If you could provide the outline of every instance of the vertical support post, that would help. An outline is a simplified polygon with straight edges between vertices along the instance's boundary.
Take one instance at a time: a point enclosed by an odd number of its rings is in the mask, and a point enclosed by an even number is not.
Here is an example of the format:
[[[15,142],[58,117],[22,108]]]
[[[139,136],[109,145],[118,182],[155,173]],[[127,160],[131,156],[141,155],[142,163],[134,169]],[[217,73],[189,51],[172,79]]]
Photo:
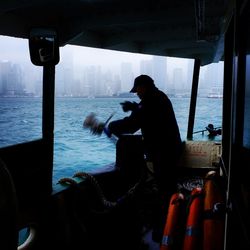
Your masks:
[[[52,184],[53,161],[54,147],[54,106],[55,84],[55,65],[51,64],[50,64],[43,66],[43,121],[42,128],[43,138],[45,145],[45,150],[47,150],[48,151],[44,154],[46,157],[46,161],[48,166],[50,170],[50,171],[47,172],[49,173],[48,180],[44,180],[48,183]],[[52,190],[52,186],[48,188]]]
[[[197,96],[198,84],[199,80],[200,66],[200,61],[199,59],[195,59],[194,66],[193,76],[192,87],[191,97],[190,104],[189,113],[188,128],[187,135],[187,139],[192,139],[193,137],[193,132],[195,115]]]
[[[55,83],[54,84],[55,76],[55,65],[47,65],[43,67],[43,124],[42,128],[43,136],[44,139],[53,139],[54,125],[54,103]]]

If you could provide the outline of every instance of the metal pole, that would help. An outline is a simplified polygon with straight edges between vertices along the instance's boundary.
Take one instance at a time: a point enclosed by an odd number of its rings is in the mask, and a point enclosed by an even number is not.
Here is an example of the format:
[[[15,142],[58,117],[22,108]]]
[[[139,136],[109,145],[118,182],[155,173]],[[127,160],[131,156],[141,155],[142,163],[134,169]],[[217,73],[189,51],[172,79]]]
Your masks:
[[[192,88],[190,104],[189,113],[188,128],[187,135],[187,139],[192,139],[193,137],[193,133],[195,114],[196,105],[197,95],[198,85],[199,79],[200,65],[200,61],[199,59],[195,59],[194,66],[193,79],[192,84]]]

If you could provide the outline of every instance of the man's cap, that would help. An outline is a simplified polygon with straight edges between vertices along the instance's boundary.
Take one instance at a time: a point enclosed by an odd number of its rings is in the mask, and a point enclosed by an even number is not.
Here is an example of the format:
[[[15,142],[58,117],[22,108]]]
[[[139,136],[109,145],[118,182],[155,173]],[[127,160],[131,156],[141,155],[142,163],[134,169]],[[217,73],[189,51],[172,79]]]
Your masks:
[[[141,75],[135,78],[133,88],[129,91],[132,93],[136,93],[136,90],[138,86],[146,86],[148,88],[153,88],[155,87],[154,82],[154,81],[150,76],[146,75]]]

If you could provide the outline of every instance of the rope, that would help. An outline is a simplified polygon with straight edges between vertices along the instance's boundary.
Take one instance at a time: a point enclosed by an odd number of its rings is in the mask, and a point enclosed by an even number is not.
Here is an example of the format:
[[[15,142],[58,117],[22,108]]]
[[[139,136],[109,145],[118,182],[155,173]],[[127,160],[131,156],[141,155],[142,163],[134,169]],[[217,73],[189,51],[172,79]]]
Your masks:
[[[93,185],[96,190],[98,195],[104,206],[108,208],[112,208],[116,206],[117,206],[117,202],[108,201],[105,196],[99,184],[95,178],[91,175],[87,173],[83,172],[78,172],[72,176],[74,177],[85,178]]]
[[[142,179],[133,186],[133,187],[128,190],[126,194],[122,196],[115,201],[109,201],[105,196],[103,192],[101,187],[97,181],[95,177],[90,174],[83,172],[78,172],[73,175],[73,178],[77,178],[76,177],[88,180],[90,184],[94,187],[98,195],[98,196],[104,207],[109,209],[114,208],[122,204],[127,200],[135,195],[137,190],[141,189],[145,184]],[[76,187],[78,182],[75,180],[71,178],[63,178],[58,181],[59,184],[73,185],[72,186]]]

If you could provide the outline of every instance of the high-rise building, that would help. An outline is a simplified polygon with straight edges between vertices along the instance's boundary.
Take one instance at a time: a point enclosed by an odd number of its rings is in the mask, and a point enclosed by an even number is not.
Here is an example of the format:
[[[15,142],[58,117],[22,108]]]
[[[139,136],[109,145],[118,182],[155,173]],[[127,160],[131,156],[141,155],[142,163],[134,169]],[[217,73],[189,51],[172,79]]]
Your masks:
[[[22,81],[22,72],[20,66],[16,64],[13,64],[9,61],[3,61],[1,62],[0,63],[0,94],[3,95],[14,96],[19,95],[23,95],[24,93],[24,87]]]
[[[152,60],[142,60],[140,63],[140,74],[145,74],[151,76],[153,79],[153,65]]]
[[[134,78],[134,75],[132,67],[132,63],[123,62],[121,65],[121,91],[127,92],[128,90],[129,92],[132,87]]]
[[[153,56],[152,62],[153,68],[153,78],[155,82],[155,85],[160,89],[164,91],[166,91],[167,87],[167,57],[159,56]]]

